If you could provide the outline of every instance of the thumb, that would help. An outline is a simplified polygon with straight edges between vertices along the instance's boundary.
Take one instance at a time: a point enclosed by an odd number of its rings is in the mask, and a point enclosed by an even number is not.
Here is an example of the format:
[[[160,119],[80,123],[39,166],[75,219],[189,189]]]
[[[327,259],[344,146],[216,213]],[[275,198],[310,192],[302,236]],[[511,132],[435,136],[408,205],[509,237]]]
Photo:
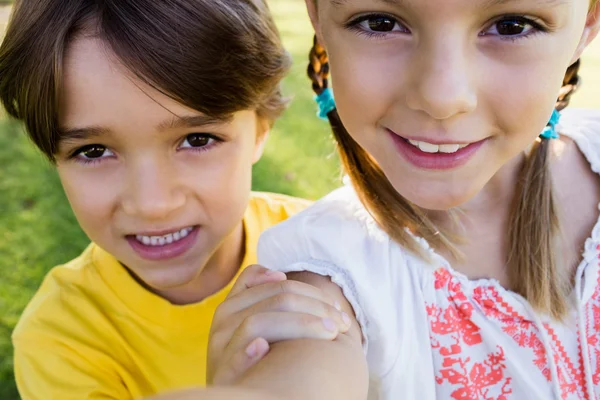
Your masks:
[[[216,373],[212,385],[231,385],[257,363],[264,358],[270,348],[269,343],[263,338],[259,337],[248,344],[246,348],[238,349],[235,354],[233,354],[225,365]]]

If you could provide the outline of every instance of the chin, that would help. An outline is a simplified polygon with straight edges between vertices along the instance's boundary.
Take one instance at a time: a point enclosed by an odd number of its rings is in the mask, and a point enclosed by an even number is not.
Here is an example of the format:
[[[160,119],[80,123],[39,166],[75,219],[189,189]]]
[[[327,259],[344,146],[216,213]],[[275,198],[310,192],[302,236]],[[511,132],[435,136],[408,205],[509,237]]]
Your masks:
[[[397,191],[407,200],[421,209],[435,211],[447,211],[461,206],[466,203],[474,197],[477,191],[470,188],[465,188],[447,185],[427,185],[422,182],[408,188],[405,181],[401,187],[394,185]]]
[[[184,286],[194,281],[198,276],[200,271],[196,268],[191,269],[191,268],[184,266],[173,266],[173,267],[161,269],[160,271],[153,271],[144,275],[142,279],[145,283],[153,289],[159,291],[163,291]]]

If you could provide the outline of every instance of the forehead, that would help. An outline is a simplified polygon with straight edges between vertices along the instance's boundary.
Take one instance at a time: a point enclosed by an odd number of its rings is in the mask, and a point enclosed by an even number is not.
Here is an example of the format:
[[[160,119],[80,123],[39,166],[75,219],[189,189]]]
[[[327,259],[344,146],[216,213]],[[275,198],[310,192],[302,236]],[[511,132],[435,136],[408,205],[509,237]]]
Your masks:
[[[59,119],[62,127],[116,124],[123,119],[138,123],[150,123],[163,120],[174,115],[197,113],[145,84],[125,68],[100,39],[91,37],[82,37],[74,40],[69,46],[65,55]]]

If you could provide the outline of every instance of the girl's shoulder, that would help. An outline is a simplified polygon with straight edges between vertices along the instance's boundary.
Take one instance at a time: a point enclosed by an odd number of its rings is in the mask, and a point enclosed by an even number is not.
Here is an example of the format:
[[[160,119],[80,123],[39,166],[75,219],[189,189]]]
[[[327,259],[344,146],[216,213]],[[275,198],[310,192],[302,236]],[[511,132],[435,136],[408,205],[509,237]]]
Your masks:
[[[288,264],[309,258],[347,266],[348,259],[358,260],[364,252],[371,253],[389,246],[391,240],[378,226],[360,201],[352,186],[345,185],[322,198],[301,212],[264,232],[259,243],[259,256],[270,259],[268,255],[273,253],[273,247],[286,245],[286,256],[284,262]],[[269,251],[262,251],[265,247],[269,247]]]
[[[569,137],[576,143],[578,148],[585,156],[591,167],[594,172],[600,173],[600,110],[596,109],[567,109],[562,112],[561,119],[558,128],[560,133]]]
[[[265,267],[286,273],[303,271],[327,277],[340,288],[352,307],[362,332],[364,350],[370,349],[368,356],[370,370],[385,371],[392,365],[398,351],[397,338],[402,326],[395,310],[398,299],[403,297],[412,298],[414,291],[412,287],[414,280],[410,276],[406,252],[381,230],[363,206],[353,188],[348,185],[331,193],[301,212],[264,232],[259,240],[258,251],[258,262]],[[372,342],[386,345],[368,346]],[[405,314],[410,320],[410,313]]]

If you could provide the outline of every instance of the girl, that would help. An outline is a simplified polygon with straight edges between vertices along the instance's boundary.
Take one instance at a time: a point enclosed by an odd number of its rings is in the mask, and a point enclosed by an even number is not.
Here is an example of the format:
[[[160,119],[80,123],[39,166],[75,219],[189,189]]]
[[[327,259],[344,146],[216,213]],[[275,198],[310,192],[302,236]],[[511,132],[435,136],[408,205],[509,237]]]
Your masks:
[[[600,399],[600,224],[597,220],[600,194],[600,113],[596,111],[562,111],[577,85],[578,58],[600,29],[600,7],[591,0],[451,0],[306,0],[319,43],[312,50],[309,71],[323,114],[330,120],[352,187],[343,187],[300,214],[264,233],[259,246],[260,263],[319,287],[336,297],[353,317],[353,328],[333,342],[293,341],[274,346],[268,356],[236,383],[288,388],[289,398],[300,399],[386,399]],[[330,70],[336,102],[327,83]],[[223,349],[213,345],[216,359]],[[227,318],[225,309],[215,318]]]

